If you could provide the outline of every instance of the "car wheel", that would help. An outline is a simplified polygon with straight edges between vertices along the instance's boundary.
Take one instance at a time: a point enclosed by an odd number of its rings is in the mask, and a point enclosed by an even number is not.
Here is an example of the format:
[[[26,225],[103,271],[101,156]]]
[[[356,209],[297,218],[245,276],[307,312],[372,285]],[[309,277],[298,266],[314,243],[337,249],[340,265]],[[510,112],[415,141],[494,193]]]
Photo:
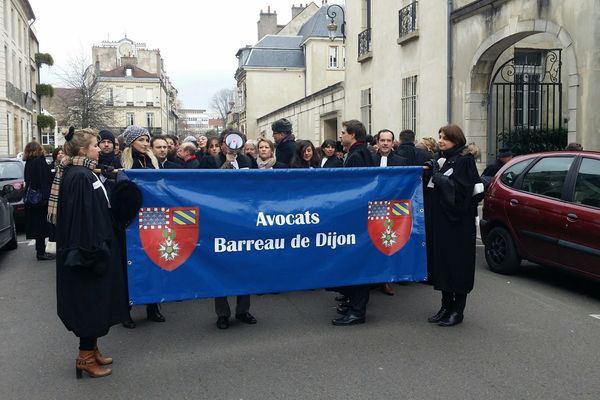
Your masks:
[[[521,259],[516,250],[513,239],[508,231],[502,227],[495,227],[490,231],[486,240],[485,251],[485,257],[489,267],[492,271],[503,274],[511,274],[515,273],[520,265]]]
[[[4,246],[3,250],[14,250],[18,247],[17,234],[16,229],[16,225],[13,224],[13,234],[11,240]]]

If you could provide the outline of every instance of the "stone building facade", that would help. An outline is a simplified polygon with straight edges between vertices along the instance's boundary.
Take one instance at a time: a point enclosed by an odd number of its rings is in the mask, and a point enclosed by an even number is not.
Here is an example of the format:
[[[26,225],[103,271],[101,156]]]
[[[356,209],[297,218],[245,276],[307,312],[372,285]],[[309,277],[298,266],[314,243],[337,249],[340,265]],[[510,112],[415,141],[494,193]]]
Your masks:
[[[463,127],[466,135],[482,149],[481,165],[494,161],[503,133],[521,129],[549,130],[560,129],[568,130],[568,141],[582,143],[585,149],[600,149],[600,114],[592,111],[600,96],[598,85],[600,57],[598,40],[600,9],[598,2],[569,0],[561,1],[539,0],[455,0],[441,2],[402,0],[357,0],[347,2],[347,17],[345,119],[356,118],[363,120],[373,133],[386,127],[396,132],[410,127],[419,137],[436,136],[440,126],[452,121]]]
[[[35,54],[39,52],[39,43],[34,29],[31,25],[36,19],[30,4],[27,0],[0,0],[0,113],[0,155],[15,155],[22,151],[25,145],[34,138],[39,140],[37,130],[37,104],[36,85],[39,81],[38,69],[35,60]]]
[[[176,110],[177,98],[177,91],[171,82],[164,68],[164,62],[158,49],[147,49],[145,43],[136,43],[126,37],[117,42],[102,41],[101,46],[93,46],[92,51],[95,77],[102,83],[107,106],[112,107],[114,111],[114,126],[109,128],[116,134],[121,133],[127,126],[136,125],[146,127],[154,134],[176,133],[178,115]]]
[[[332,42],[328,37],[326,12],[327,4],[320,7],[313,2],[303,7],[293,7],[292,12],[293,19],[285,26],[277,26],[277,31],[261,29],[261,23],[267,16],[262,12],[259,24],[259,42],[255,45],[242,48],[237,53],[239,67],[236,72],[237,94],[232,112],[235,116],[236,125],[251,138],[271,135],[270,124],[274,119],[285,117],[293,121],[295,137],[320,141],[325,137],[335,138],[343,113],[343,90],[345,51],[341,31],[342,19],[340,13],[336,18],[339,27]],[[260,33],[271,32],[261,37]],[[273,29],[273,22],[269,20]]]

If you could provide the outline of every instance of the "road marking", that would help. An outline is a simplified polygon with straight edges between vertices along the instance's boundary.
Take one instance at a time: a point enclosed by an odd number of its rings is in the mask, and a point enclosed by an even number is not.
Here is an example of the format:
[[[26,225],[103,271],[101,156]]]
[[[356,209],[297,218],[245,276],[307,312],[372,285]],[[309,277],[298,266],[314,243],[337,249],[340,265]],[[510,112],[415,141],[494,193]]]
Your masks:
[[[34,246],[35,244],[35,239],[32,239],[34,240],[30,240],[28,243],[28,246]]]
[[[590,317],[595,318],[600,320],[600,314],[590,314]]]

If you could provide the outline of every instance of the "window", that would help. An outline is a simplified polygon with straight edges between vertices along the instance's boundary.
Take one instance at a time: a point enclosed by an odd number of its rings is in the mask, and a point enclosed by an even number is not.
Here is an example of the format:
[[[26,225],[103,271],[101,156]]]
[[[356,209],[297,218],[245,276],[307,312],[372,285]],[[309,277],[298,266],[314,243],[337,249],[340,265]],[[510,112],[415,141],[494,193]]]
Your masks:
[[[515,69],[515,113],[514,118],[516,127],[531,127],[536,128],[540,126],[540,107],[541,97],[540,90],[541,88],[540,83],[543,72],[542,63],[542,53],[538,51],[533,52],[529,51],[516,51],[514,59]]]
[[[508,186],[513,187],[516,181],[523,172],[531,162],[533,160],[525,160],[517,163],[513,165],[503,172],[500,178],[501,182]]]
[[[153,100],[153,89],[149,88],[147,88],[146,91],[146,106],[150,106],[150,107],[154,105]]]
[[[417,1],[414,1],[399,11],[399,37],[405,36],[417,30]]]
[[[588,158],[583,158],[577,177],[574,195],[573,202],[600,208],[600,160]]]
[[[19,88],[22,90],[20,91],[24,91],[23,84],[22,66],[22,61],[19,61],[18,68],[18,74],[19,76],[18,80]]]
[[[11,36],[13,39],[14,41],[15,37],[15,25],[16,27],[15,13],[13,8],[11,8]]]
[[[134,92],[133,88],[128,88],[127,90],[126,88],[127,97],[127,101],[126,105],[129,106],[133,106],[134,104]]]
[[[113,106],[114,102],[113,88],[108,87],[106,91],[106,105],[109,106]]]
[[[150,128],[152,128],[154,125],[154,113],[147,113],[146,116],[147,127]]]
[[[362,60],[368,58],[369,54],[372,50],[371,35],[371,0],[362,0],[362,25],[364,30],[358,34],[358,57]]]
[[[371,87],[365,90],[361,90],[361,119],[367,130],[367,134],[370,134],[372,131],[372,123],[371,118],[372,114],[371,93]]]
[[[129,126],[134,125],[135,123],[134,113],[126,113],[126,125]]]
[[[7,47],[5,44],[4,49],[5,58],[6,76],[6,80],[9,82],[11,82],[10,72],[11,70],[10,63],[9,52]]]
[[[336,46],[329,46],[329,60],[328,67],[333,69],[337,69],[338,67],[338,47]]]
[[[126,68],[125,73],[126,71],[126,76],[129,77],[133,76],[132,75],[132,68]]]
[[[528,192],[559,199],[562,197],[563,186],[568,172],[573,161],[573,157],[546,157],[537,162],[524,176],[521,189]]]
[[[402,79],[402,97],[401,101],[402,109],[402,129],[410,129],[417,134],[417,75]]]

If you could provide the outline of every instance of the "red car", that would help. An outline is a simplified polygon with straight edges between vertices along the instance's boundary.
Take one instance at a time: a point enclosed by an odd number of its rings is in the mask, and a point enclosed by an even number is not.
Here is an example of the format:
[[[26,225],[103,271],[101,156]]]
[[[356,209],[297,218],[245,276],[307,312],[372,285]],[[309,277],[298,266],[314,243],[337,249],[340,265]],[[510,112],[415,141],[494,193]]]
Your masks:
[[[517,157],[509,161],[494,177],[486,193],[480,225],[482,239],[485,246],[485,256],[490,269],[496,272],[508,274],[516,272],[523,258],[536,263],[565,269],[596,280],[600,280],[600,152],[580,151],[561,151],[531,154]]]

